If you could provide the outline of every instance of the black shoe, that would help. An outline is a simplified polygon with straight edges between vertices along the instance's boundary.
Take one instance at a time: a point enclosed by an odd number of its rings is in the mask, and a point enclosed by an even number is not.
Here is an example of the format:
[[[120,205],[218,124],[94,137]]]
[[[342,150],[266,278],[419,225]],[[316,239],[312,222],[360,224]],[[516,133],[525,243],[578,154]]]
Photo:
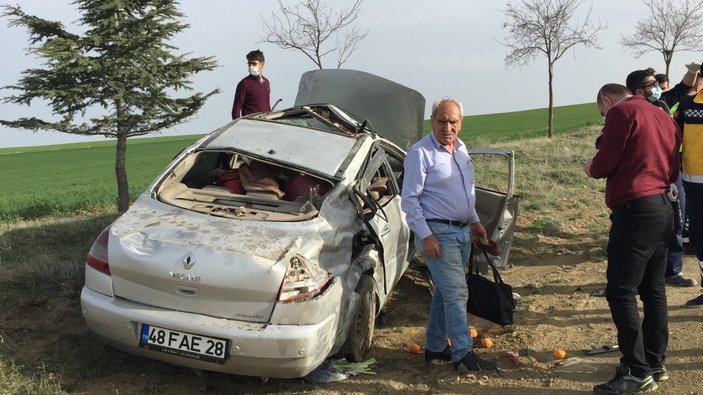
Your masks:
[[[665,283],[682,287],[692,287],[698,284],[695,279],[689,278],[680,273],[677,274],[672,276],[665,277]]]
[[[453,362],[454,370],[458,370],[459,366],[463,364],[469,371],[477,372],[485,370],[492,370],[497,368],[497,363],[493,361],[486,360],[481,358],[472,351],[470,351],[463,359],[457,362]]]
[[[630,368],[622,364],[621,364],[616,370],[615,377],[606,383],[597,385],[593,387],[594,394],[601,395],[635,394],[645,393],[654,391],[659,387],[651,375],[643,378],[639,378],[631,375]]]
[[[685,307],[703,307],[703,293],[695,298],[690,300],[685,303]]]
[[[431,362],[434,360],[451,361],[451,348],[447,345],[443,351],[437,352],[431,351],[425,348],[425,362]]]
[[[652,376],[655,382],[663,382],[669,380],[669,377],[666,369],[663,364],[662,366],[656,368],[652,368]]]

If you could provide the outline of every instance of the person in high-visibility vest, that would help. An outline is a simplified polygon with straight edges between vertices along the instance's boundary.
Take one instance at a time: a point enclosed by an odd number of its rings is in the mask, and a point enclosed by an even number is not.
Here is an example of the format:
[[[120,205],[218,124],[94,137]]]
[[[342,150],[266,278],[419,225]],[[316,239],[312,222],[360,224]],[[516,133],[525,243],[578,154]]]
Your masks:
[[[682,153],[683,185],[689,201],[688,210],[690,225],[690,238],[696,250],[696,255],[701,273],[701,279],[703,284],[703,90],[699,90],[696,95],[683,97],[675,114],[675,119],[683,132]],[[701,295],[686,302],[685,307],[703,307],[703,292]]]
[[[680,83],[669,89],[669,80],[667,76],[662,74],[656,74],[652,68],[634,71],[627,76],[626,85],[634,94],[643,96],[656,106],[669,113],[670,107],[677,104],[682,97],[686,96],[696,81],[700,64],[692,61],[687,67],[687,71]],[[675,217],[674,231],[669,240],[665,278],[665,282],[672,285],[686,287],[691,287],[697,284],[696,280],[685,276],[682,271],[683,265],[684,248],[682,235],[686,206],[684,189],[680,174],[675,184],[679,193],[676,200],[671,202]]]

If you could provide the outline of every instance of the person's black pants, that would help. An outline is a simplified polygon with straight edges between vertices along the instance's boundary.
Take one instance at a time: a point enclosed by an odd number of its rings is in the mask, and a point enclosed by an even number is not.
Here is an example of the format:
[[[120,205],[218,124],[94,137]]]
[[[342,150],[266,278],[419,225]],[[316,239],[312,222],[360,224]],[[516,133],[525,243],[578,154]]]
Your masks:
[[[622,355],[621,362],[628,366],[634,376],[643,377],[651,374],[651,369],[662,365],[668,341],[668,321],[666,292],[664,278],[668,240],[673,230],[673,215],[672,206],[664,194],[634,200],[612,208],[611,219],[611,227],[609,236],[606,296],[614,323],[618,331],[618,344]],[[644,318],[640,320],[636,297],[638,293],[643,304]]]
[[[688,197],[688,216],[690,223],[690,241],[696,249],[696,256],[699,261],[703,261],[703,183],[693,183],[684,181],[683,184]],[[701,275],[703,280],[703,269],[702,267]],[[702,280],[701,286],[703,287],[703,282]]]

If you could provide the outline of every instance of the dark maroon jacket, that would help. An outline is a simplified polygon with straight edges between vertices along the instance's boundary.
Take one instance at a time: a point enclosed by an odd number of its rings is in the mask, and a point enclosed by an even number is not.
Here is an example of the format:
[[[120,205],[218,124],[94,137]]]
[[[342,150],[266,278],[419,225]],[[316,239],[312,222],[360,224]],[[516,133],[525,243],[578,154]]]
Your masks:
[[[678,148],[681,140],[679,129],[671,117],[663,110],[650,104],[643,96],[633,96],[608,111],[603,131],[597,146],[598,151],[594,157],[590,169],[591,175],[596,178],[607,178],[606,185],[605,200],[608,207],[613,207],[635,199],[665,193],[678,176],[679,162]]]
[[[232,120],[252,113],[270,111],[270,84],[268,79],[264,77],[261,82],[255,77],[249,75],[241,80],[238,84],[236,90],[232,110]]]

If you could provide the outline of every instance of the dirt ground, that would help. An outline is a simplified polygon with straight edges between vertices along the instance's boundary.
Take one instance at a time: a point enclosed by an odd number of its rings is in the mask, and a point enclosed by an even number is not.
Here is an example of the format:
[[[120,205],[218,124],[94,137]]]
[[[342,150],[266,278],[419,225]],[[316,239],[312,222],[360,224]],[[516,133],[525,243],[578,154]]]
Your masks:
[[[475,348],[483,357],[498,360],[500,371],[475,374],[453,371],[451,364],[426,364],[421,353],[411,354],[406,347],[411,341],[424,346],[424,330],[430,298],[425,280],[416,267],[411,267],[400,283],[392,299],[384,308],[369,356],[377,361],[372,367],[375,375],[362,374],[329,384],[314,384],[302,379],[287,380],[255,378],[194,371],[129,355],[106,346],[99,346],[86,329],[79,310],[77,288],[51,300],[29,301],[0,313],[0,320],[7,331],[25,326],[35,328],[39,322],[47,328],[45,338],[32,344],[5,344],[26,360],[39,360],[59,351],[62,339],[90,338],[91,349],[75,351],[75,356],[65,350],[59,367],[49,367],[67,392],[79,394],[220,394],[247,393],[330,394],[352,393],[361,394],[425,393],[434,394],[568,394],[591,393],[593,386],[611,378],[620,355],[617,351],[591,356],[584,353],[593,347],[616,344],[616,334],[605,298],[596,294],[604,288],[605,263],[602,248],[607,227],[593,236],[592,223],[607,224],[605,211],[596,211],[591,219],[570,224],[569,237],[539,237],[528,243],[517,243],[511,259],[515,266],[501,270],[504,278],[521,297],[513,325],[504,328],[470,315],[470,324],[478,329],[479,337],[490,337],[494,343],[492,348]],[[684,302],[701,292],[700,287],[688,288],[668,287],[670,341],[666,363],[672,379],[660,385],[658,394],[703,394],[703,330],[702,309],[683,308]],[[695,257],[685,256],[684,273],[699,279]],[[88,369],[73,359],[84,360],[83,352],[96,353],[92,358],[95,369]],[[557,361],[551,356],[555,347],[566,349],[567,359]],[[516,366],[507,359],[506,351],[520,351],[520,361]],[[529,218],[520,218],[522,232],[529,232]]]

